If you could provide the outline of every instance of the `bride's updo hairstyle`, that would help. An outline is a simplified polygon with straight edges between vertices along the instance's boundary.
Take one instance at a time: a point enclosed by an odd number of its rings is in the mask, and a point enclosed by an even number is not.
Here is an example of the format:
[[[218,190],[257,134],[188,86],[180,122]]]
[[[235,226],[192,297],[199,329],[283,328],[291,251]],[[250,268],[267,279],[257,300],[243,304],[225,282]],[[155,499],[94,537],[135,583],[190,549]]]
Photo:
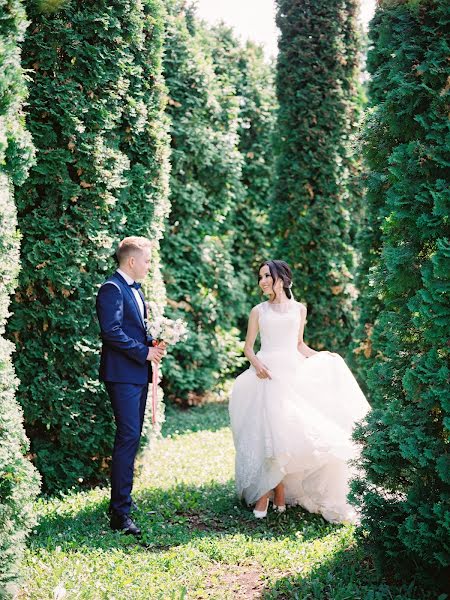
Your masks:
[[[291,290],[292,284],[292,273],[290,268],[286,262],[281,260],[270,260],[262,263],[258,270],[258,280],[259,278],[259,272],[262,267],[266,265],[269,269],[272,278],[274,283],[279,279],[281,279],[283,283],[283,288],[289,300],[292,298],[292,294]]]

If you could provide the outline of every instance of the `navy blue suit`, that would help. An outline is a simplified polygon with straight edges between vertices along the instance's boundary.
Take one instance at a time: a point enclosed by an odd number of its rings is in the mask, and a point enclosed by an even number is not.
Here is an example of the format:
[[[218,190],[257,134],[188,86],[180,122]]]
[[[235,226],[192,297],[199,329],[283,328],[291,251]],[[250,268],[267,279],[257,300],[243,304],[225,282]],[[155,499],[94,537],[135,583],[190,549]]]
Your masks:
[[[112,404],[116,425],[116,433],[112,459],[111,488],[111,509],[118,515],[129,514],[131,503],[131,495],[135,457],[138,449],[143,424],[148,387],[151,376],[151,364],[147,359],[148,351],[152,338],[147,335],[145,327],[138,304],[131,287],[117,271],[101,286],[97,296],[96,308],[101,330],[102,346],[99,379],[104,381]],[[140,297],[144,300],[143,293],[139,290]]]

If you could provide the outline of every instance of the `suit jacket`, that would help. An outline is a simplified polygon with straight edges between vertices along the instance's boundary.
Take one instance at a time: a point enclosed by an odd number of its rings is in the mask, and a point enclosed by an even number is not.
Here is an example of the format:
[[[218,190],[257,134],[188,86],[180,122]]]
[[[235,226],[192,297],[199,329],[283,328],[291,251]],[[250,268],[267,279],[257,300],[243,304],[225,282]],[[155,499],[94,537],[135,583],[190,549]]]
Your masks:
[[[151,379],[151,363],[146,360],[152,339],[147,333],[138,304],[131,288],[120,274],[116,271],[100,288],[97,296],[96,307],[101,332],[102,346],[99,376],[101,381],[140,384],[147,384]],[[139,290],[140,295],[144,301],[143,293]],[[146,318],[146,307],[144,314]]]

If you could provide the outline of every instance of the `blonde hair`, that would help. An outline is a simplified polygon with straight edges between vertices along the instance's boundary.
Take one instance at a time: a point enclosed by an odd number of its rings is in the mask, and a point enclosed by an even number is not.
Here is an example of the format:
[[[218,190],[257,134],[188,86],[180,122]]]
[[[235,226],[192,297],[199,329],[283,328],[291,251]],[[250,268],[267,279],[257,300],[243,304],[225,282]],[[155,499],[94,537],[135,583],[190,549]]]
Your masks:
[[[133,236],[129,236],[121,240],[118,245],[116,252],[116,257],[119,264],[121,264],[125,259],[134,254],[138,252],[142,252],[146,248],[152,248],[152,241],[144,237]]]

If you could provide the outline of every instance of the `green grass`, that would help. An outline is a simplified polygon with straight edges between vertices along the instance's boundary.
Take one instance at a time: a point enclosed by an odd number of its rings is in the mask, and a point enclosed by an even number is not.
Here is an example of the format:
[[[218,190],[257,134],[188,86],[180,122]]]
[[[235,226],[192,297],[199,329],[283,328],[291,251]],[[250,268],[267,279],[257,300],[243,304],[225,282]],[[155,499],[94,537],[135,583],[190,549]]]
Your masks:
[[[127,600],[230,598],[365,600],[397,600],[437,598],[416,588],[413,583],[392,587],[378,579],[372,565],[354,541],[352,526],[331,526],[318,516],[309,515],[299,508],[289,510],[283,515],[270,514],[265,521],[256,521],[249,509],[239,503],[235,495],[233,478],[234,452],[226,405],[215,403],[185,411],[169,408],[163,432],[164,438],[143,458],[133,497],[141,508],[135,518],[145,533],[140,541],[109,531],[107,516],[108,489],[69,493],[62,498],[38,501],[40,525],[30,539],[25,564],[25,579],[20,598],[49,599],[53,598]]]

